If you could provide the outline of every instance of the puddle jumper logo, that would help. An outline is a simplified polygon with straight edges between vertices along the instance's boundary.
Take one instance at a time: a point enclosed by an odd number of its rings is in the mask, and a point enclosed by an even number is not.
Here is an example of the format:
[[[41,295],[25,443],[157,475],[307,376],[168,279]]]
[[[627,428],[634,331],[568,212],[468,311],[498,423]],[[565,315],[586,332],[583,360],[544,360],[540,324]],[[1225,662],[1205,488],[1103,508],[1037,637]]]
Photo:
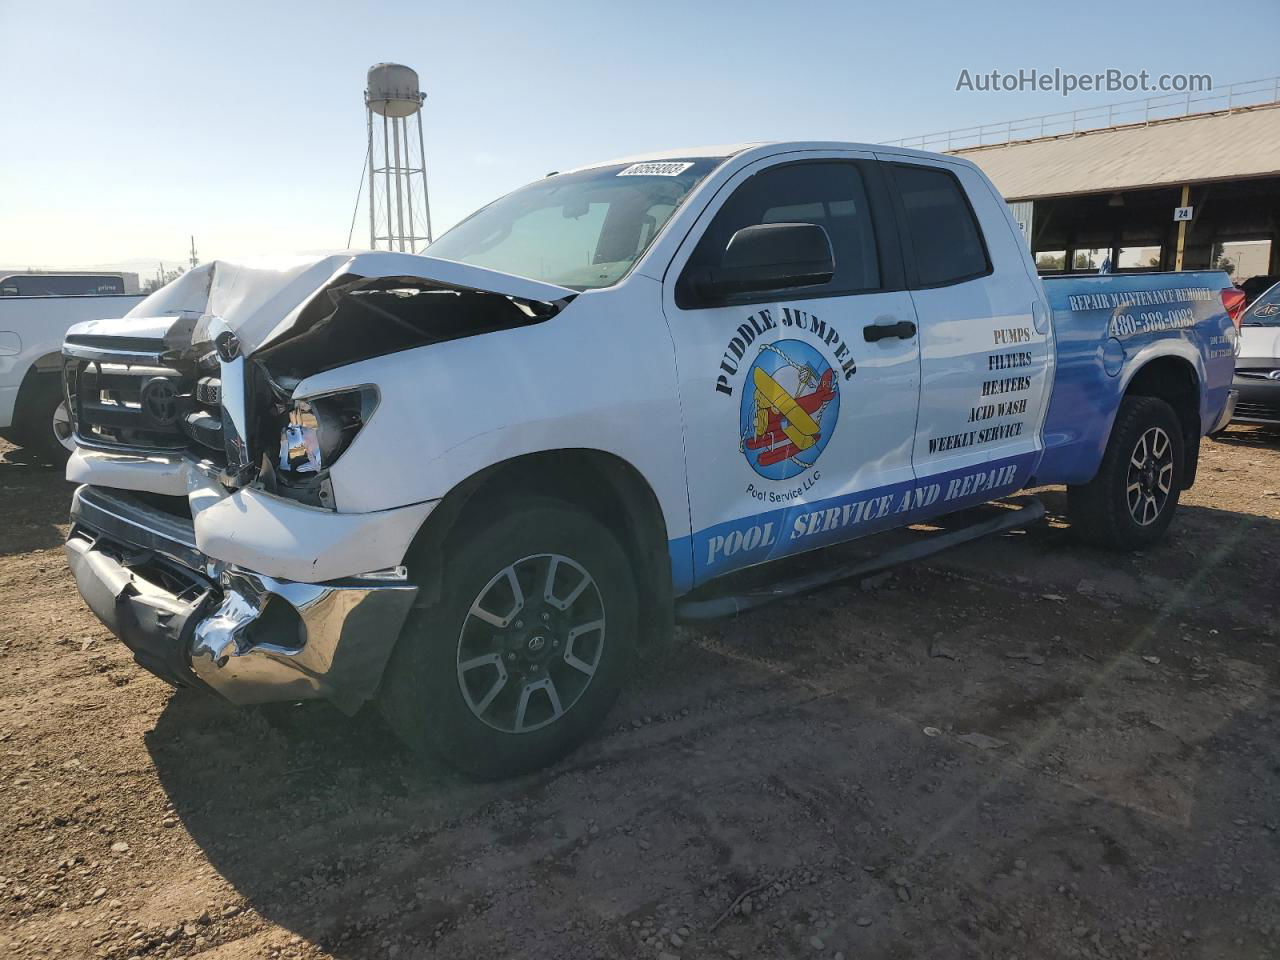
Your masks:
[[[715,382],[715,392],[730,397],[740,390],[739,447],[750,466],[760,477],[783,482],[804,472],[813,466],[834,433],[840,405],[839,379],[851,379],[858,369],[852,352],[836,329],[809,312],[784,306],[776,320],[770,309],[762,309],[747,317],[736,329],[725,350]],[[814,342],[790,338],[765,342],[771,331],[808,335]],[[828,360],[822,346],[831,351],[834,361]],[[817,470],[808,479],[817,480]],[[744,373],[741,369],[751,359]]]
[[[789,479],[813,466],[830,439],[839,412],[839,391],[833,368],[815,348],[799,340],[782,340],[760,346],[758,355],[747,372],[742,396],[740,424],[741,449],[752,468],[763,477],[775,480]]]

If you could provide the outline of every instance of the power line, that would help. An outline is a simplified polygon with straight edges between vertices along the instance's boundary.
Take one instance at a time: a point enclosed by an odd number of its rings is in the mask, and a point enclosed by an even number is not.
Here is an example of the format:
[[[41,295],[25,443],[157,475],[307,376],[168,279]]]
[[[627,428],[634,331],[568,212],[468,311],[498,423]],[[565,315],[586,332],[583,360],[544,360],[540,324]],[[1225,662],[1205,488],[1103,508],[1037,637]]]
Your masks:
[[[361,174],[354,207],[346,247],[350,248],[352,239],[354,232],[354,226],[363,189],[365,173],[368,165],[370,146],[367,146],[365,156],[361,168]]]

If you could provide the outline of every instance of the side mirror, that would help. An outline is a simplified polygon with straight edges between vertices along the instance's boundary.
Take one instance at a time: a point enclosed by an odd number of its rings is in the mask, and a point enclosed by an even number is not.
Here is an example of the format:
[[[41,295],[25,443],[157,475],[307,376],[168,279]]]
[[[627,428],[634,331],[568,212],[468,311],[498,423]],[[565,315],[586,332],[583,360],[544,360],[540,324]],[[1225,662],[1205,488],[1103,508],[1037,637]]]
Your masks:
[[[707,300],[720,300],[735,294],[821,285],[830,281],[834,273],[834,259],[828,234],[822,226],[808,223],[776,223],[747,226],[735,232],[726,247],[719,266],[708,268],[696,282],[697,292]]]

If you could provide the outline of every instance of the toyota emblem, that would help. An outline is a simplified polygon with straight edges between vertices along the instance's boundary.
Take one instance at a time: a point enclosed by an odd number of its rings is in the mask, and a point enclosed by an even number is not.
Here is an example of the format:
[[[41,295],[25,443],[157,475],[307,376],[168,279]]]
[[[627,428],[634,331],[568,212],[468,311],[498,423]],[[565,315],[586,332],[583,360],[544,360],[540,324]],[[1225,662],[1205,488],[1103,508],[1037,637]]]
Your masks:
[[[166,426],[175,422],[178,414],[178,393],[173,381],[163,377],[154,377],[146,382],[141,389],[140,402],[145,413],[156,424]]]
[[[229,363],[238,357],[240,353],[240,342],[236,334],[230,331],[224,331],[215,338],[215,349],[221,361]]]
[[[1272,380],[1276,380],[1280,381],[1280,369],[1273,369],[1267,374],[1268,378]]]

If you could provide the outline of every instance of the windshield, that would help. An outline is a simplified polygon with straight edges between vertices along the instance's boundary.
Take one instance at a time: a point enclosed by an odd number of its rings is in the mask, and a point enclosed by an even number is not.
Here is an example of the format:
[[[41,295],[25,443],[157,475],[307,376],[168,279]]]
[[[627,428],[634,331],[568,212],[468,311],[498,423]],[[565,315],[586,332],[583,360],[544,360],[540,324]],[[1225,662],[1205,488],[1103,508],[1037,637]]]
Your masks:
[[[1241,317],[1241,326],[1280,326],[1280,282],[1271,287],[1254,301]]]
[[[723,161],[723,157],[614,165],[549,177],[519,189],[491,203],[441,236],[423,252],[427,255],[457,261],[580,290],[613,285],[627,273],[695,185]]]

